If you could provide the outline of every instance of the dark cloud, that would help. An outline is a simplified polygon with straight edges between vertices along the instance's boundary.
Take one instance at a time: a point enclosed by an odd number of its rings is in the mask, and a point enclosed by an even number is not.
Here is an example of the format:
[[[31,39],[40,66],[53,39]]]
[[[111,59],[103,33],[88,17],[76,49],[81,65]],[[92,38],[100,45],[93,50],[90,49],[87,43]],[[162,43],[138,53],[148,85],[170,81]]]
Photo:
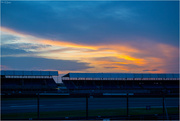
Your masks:
[[[11,2],[11,4],[2,4],[2,26],[5,27],[20,31],[25,33],[44,38],[48,38],[54,40],[62,40],[74,42],[79,43],[96,44],[101,43],[119,43],[123,41],[137,41],[140,37],[145,38],[163,43],[171,44],[177,46],[178,44],[178,36],[179,32],[178,25],[179,23],[178,2],[173,1],[173,2],[168,1],[156,2],[155,1],[151,2],[136,1],[136,2],[115,1],[111,2],[107,1],[96,2],[98,1],[88,2],[82,1],[78,2],[74,2],[68,1],[69,2],[56,1],[50,2],[46,1],[36,2],[25,2],[21,1],[21,2],[15,1],[17,2]]]
[[[111,56],[107,56],[105,57],[97,57],[93,58],[93,60],[98,61],[104,61],[117,62],[126,62],[126,60],[125,59],[121,59],[116,57]]]
[[[107,69],[112,69],[117,68],[119,67],[103,67]]]
[[[27,50],[25,51],[32,50],[36,50],[49,47],[52,45],[35,44],[29,43],[13,43],[11,44],[4,44],[3,47],[6,48],[14,49]]]
[[[14,56],[20,54],[27,54],[29,53],[23,50],[17,49],[13,49],[2,47],[1,48],[1,54],[2,56],[13,55]]]
[[[12,69],[17,70],[51,70],[68,71],[73,71],[86,69],[91,68],[88,64],[89,63],[83,63],[75,61],[65,60],[57,60],[41,58],[29,57],[2,57],[1,60],[1,65],[6,66]]]
[[[158,71],[158,69],[154,69],[150,70],[146,69],[148,70],[143,70],[144,72],[153,71]]]
[[[141,66],[133,64],[116,64],[122,66],[131,70],[132,69],[136,69],[143,68],[143,66]]]

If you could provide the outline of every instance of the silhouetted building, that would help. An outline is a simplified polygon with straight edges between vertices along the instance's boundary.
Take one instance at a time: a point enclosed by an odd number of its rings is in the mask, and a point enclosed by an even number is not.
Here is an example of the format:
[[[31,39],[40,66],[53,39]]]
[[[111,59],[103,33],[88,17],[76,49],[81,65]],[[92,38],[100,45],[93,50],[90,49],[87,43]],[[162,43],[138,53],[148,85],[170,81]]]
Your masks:
[[[71,93],[88,93],[92,94],[99,93],[103,94],[112,93],[117,93],[121,94],[130,93],[134,95],[139,94],[160,94],[164,93],[173,95],[174,94],[179,94],[179,74],[159,74],[145,73],[141,74],[137,73],[68,73],[62,77],[62,80]]]
[[[54,76],[58,76],[58,72],[56,71],[6,71],[2,70],[1,73],[1,93],[4,94],[34,94],[38,92],[52,92],[57,90],[57,85],[54,80],[53,77]]]

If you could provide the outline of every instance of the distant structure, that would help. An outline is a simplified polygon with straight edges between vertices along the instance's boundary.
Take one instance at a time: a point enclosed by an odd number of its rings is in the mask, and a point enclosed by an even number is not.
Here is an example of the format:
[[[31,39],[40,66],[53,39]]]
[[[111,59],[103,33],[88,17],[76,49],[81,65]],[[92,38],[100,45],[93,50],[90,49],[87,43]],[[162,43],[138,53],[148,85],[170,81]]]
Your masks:
[[[157,74],[147,73],[143,74],[135,73],[69,73],[65,75],[62,78],[63,83],[65,84],[71,94],[81,93],[96,94],[100,94],[104,95],[110,93],[122,94],[131,93],[132,95],[145,94],[154,94],[156,95],[164,93],[171,95],[178,95],[179,93],[179,74]]]
[[[5,94],[9,95],[14,94],[35,94],[38,92],[51,92],[56,91],[57,86],[53,78],[53,76],[58,76],[58,72],[56,71],[8,71],[2,70],[1,73],[1,94]]]

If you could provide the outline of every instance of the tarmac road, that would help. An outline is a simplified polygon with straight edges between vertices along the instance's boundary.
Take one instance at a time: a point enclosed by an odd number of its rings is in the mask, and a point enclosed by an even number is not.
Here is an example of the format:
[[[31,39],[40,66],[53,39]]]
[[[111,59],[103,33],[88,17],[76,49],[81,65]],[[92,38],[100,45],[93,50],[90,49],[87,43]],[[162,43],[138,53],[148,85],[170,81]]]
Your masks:
[[[82,110],[86,110],[86,98],[48,98],[50,99],[44,98],[40,98],[40,112],[47,111],[58,111]],[[20,100],[2,100],[1,103],[1,112],[2,114],[13,113],[34,112],[37,112],[37,100],[35,97],[34,99]],[[126,98],[89,98],[88,100],[88,104],[89,110],[102,109],[113,109],[126,108],[126,104],[127,102]],[[144,108],[149,105],[153,108],[154,107],[162,107],[163,105],[163,99],[161,98],[129,98],[129,108],[144,107]],[[165,105],[168,107],[177,107],[179,104],[179,99],[177,98],[165,98]]]

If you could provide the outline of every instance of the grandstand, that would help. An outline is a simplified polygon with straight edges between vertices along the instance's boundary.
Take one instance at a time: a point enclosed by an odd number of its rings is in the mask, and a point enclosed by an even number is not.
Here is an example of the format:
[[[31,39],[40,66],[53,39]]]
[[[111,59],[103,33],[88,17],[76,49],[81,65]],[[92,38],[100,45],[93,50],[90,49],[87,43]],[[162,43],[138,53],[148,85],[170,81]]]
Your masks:
[[[1,94],[35,94],[38,92],[52,92],[56,91],[57,85],[54,80],[53,77],[54,76],[58,76],[58,72],[56,71],[6,71],[2,70],[1,73]]]
[[[179,119],[179,74],[148,74],[126,73],[69,73],[63,76],[62,79],[63,83],[56,84],[52,76],[58,76],[58,72],[54,71],[1,71],[1,84],[2,104],[1,111],[2,119],[7,120],[42,120],[82,120],[86,119],[95,120],[143,120],[156,120],[165,119],[170,120]]]
[[[174,95],[178,95],[179,93],[179,74],[158,74],[146,73],[142,74],[136,73],[68,73],[62,77],[62,80],[71,93],[93,93],[91,94],[98,93],[109,93],[107,92],[116,93],[125,93],[142,94],[160,94],[164,93]]]

